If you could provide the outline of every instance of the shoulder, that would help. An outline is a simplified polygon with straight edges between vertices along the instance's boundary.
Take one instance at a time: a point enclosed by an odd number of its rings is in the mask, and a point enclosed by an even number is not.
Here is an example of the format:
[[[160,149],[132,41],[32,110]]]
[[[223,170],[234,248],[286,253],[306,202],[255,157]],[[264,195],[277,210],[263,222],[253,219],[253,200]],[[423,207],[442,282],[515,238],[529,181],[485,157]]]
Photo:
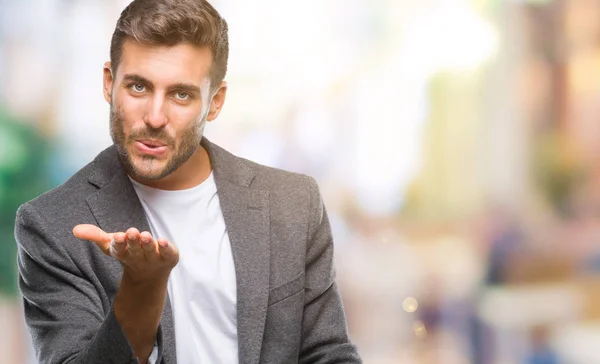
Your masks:
[[[111,148],[107,148],[97,156],[94,160],[83,167],[62,184],[21,205],[17,213],[17,223],[27,223],[27,216],[35,216],[46,221],[49,226],[63,224],[67,221],[75,221],[89,212],[86,201],[88,197],[98,191],[98,187],[94,180],[98,180],[97,176],[100,169],[106,169],[101,165],[105,164],[104,160],[114,152]]]
[[[268,192],[272,195],[280,196],[285,199],[293,198],[298,195],[306,196],[316,184],[313,178],[306,175],[264,165],[255,162],[233,154],[217,145],[212,143],[205,139],[203,144],[208,150],[213,164],[213,168],[220,177],[221,180],[228,180],[240,185],[247,186],[254,190],[260,190]]]
[[[248,161],[248,162],[255,172],[255,178],[253,181],[253,186],[270,191],[278,192],[279,191],[304,190],[308,191],[311,184],[316,184],[314,178],[305,174],[293,172],[283,169],[271,167]]]
[[[241,162],[254,172],[254,177],[249,188],[268,192],[270,202],[272,217],[285,220],[302,220],[309,225],[313,226],[321,221],[323,217],[324,207],[323,201],[317,181],[313,177],[308,175],[262,165],[255,162],[240,158]]]
[[[26,203],[26,204],[43,213],[62,208],[67,209],[80,200],[84,200],[89,194],[97,190],[95,187],[88,182],[88,178],[92,175],[95,162],[91,162],[77,172],[65,182],[57,187],[46,192]]]
[[[276,168],[264,165],[239,157],[241,163],[247,166],[253,173],[254,177],[251,183],[251,188],[263,190],[280,197],[284,199],[297,198],[308,199],[312,197],[320,197],[318,185],[314,177],[305,174],[293,172],[284,169]]]

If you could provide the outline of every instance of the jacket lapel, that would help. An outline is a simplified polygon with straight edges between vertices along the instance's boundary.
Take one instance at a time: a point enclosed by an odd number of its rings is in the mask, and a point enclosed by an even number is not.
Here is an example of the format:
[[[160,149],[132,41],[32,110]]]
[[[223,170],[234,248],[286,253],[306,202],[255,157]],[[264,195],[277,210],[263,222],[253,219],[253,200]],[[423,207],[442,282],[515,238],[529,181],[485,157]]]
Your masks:
[[[123,169],[120,168],[115,171],[112,179],[94,194],[88,197],[87,202],[100,227],[105,231],[110,232],[126,231],[129,227],[135,227],[142,231],[146,230],[149,231],[149,227],[145,215],[143,208],[132,185]]]
[[[240,364],[254,364],[259,362],[267,311],[270,273],[270,244],[269,195],[267,191],[249,189],[255,173],[246,163],[205,139],[203,145],[209,153],[222,210],[232,248],[236,274],[237,294],[237,317],[238,343]]]

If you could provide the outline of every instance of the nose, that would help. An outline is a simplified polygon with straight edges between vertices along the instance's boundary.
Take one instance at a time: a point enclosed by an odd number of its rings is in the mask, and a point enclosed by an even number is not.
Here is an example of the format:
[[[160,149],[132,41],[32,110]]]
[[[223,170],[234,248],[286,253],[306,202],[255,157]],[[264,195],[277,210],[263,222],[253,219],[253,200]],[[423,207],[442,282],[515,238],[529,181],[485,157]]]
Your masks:
[[[148,100],[147,110],[145,114],[144,121],[148,126],[154,129],[158,129],[164,127],[168,123],[168,119],[166,115],[166,104],[165,99],[161,93],[156,93],[153,97]]]

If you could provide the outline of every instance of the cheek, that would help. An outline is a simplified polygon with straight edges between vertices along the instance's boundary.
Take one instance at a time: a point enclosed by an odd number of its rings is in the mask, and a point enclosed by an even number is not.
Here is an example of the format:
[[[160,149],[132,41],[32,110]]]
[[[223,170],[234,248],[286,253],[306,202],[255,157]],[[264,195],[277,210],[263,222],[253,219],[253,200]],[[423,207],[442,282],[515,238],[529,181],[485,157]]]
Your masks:
[[[143,98],[137,98],[132,96],[125,92],[124,91],[120,98],[120,105],[123,111],[129,114],[142,116],[144,112],[145,108],[147,104],[146,100]]]
[[[188,131],[193,128],[197,125],[198,121],[201,117],[201,112],[200,108],[179,108],[175,107],[170,110],[168,117],[170,122],[169,123],[173,128],[177,130],[177,134],[180,135]]]
[[[203,111],[201,103],[195,103],[187,105],[179,105],[175,103],[170,103],[167,109],[168,114],[172,119],[183,120],[193,120],[198,118]]]
[[[139,99],[134,98],[128,95],[118,95],[121,96],[115,99],[115,104],[118,108],[117,111],[122,123],[125,132],[127,133],[127,130],[139,128],[143,123],[144,110],[144,106]]]

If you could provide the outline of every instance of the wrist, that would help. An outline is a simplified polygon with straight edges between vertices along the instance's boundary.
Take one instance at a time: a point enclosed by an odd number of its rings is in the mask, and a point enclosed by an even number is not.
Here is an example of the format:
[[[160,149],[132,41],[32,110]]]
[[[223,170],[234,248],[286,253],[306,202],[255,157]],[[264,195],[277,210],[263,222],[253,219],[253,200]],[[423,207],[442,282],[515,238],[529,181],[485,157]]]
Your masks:
[[[126,267],[124,267],[121,282],[123,286],[123,284],[130,285],[141,288],[148,289],[153,287],[157,287],[166,286],[170,275],[171,269],[162,271],[154,272],[151,274],[141,274],[137,272],[132,271]]]

